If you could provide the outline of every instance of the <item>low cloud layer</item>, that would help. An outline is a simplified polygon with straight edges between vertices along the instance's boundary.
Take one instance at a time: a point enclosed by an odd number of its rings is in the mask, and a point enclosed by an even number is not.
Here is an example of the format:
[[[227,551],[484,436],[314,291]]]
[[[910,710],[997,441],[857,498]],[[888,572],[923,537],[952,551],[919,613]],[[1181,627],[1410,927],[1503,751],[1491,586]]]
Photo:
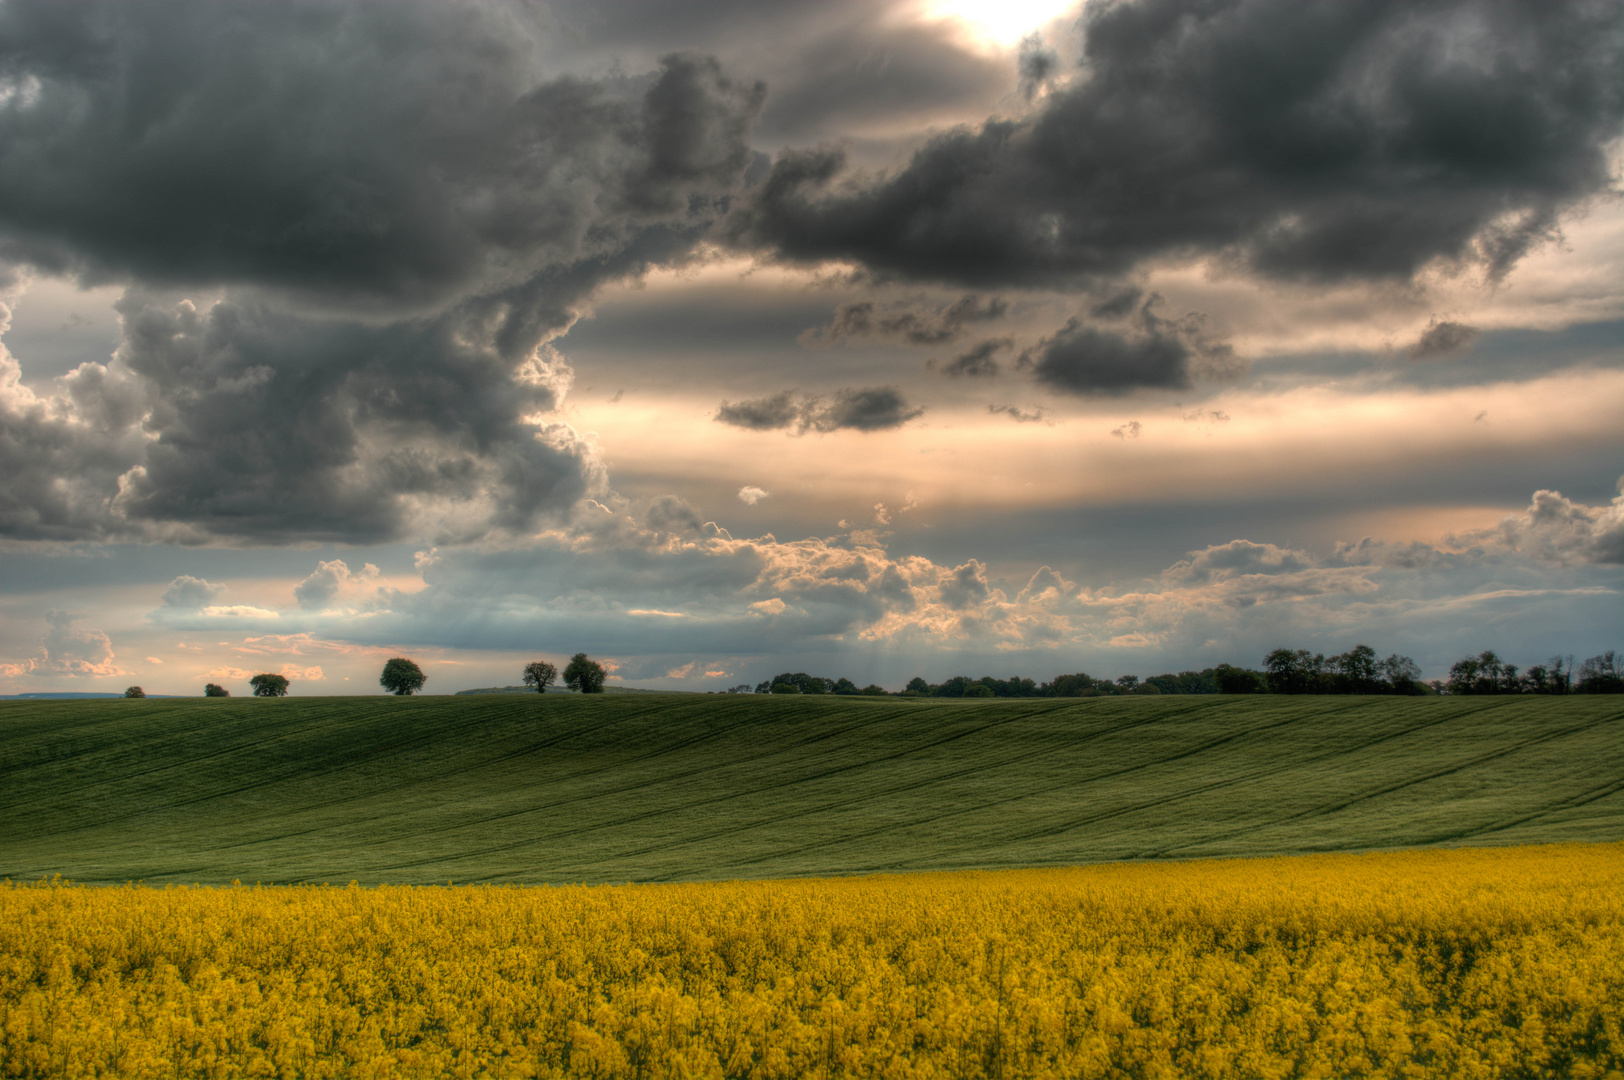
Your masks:
[[[1248,0],[1214,5],[1181,0],[1088,6],[1081,68],[1022,118],[992,120],[936,136],[903,169],[878,177],[852,171],[837,148],[786,152],[731,226],[735,242],[800,262],[849,261],[883,275],[984,287],[1061,285],[1124,275],[1151,260],[1209,258],[1268,278],[1291,281],[1408,280],[1434,260],[1473,265],[1495,280],[1555,231],[1560,215],[1611,187],[1607,150],[1624,116],[1617,72],[1624,63],[1624,13],[1607,4],[1375,3],[1303,4],[1293,0]]]
[[[737,402],[722,401],[714,418],[717,422],[757,431],[790,430],[798,434],[814,431],[828,433],[844,429],[867,432],[896,428],[922,415],[925,407],[911,405],[897,388],[887,386],[856,389],[842,389],[827,397],[785,391],[768,397]]]

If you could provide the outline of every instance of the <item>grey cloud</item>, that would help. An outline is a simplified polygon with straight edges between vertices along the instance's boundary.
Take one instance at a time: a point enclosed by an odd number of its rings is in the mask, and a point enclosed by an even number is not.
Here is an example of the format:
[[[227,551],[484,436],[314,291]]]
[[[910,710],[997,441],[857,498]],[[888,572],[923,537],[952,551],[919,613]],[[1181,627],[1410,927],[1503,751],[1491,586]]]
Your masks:
[[[842,388],[828,398],[785,391],[772,396],[735,403],[722,402],[714,419],[718,422],[754,430],[794,429],[798,435],[810,430],[826,433],[846,429],[868,432],[899,427],[924,413],[925,408],[911,405],[897,387],[883,386],[867,388]]]
[[[951,376],[993,377],[1000,373],[1000,365],[995,358],[997,354],[1013,347],[1013,338],[1006,337],[982,341],[940,368],[942,373]]]
[[[1030,412],[1026,412],[1014,405],[1007,405],[989,404],[987,408],[990,414],[1005,414],[1018,423],[1025,423],[1038,422],[1044,419],[1044,411],[1040,408],[1035,408]]]
[[[1090,308],[1090,314],[1096,318],[1112,319],[1125,317],[1139,307],[1143,292],[1137,288],[1129,288],[1117,292]]]
[[[1189,368],[1190,350],[1175,336],[1156,335],[1133,339],[1085,325],[1073,317],[1058,332],[1022,354],[1020,364],[1046,386],[1073,394],[1123,394],[1143,387],[1185,388],[1191,385]]]
[[[923,414],[925,408],[911,406],[896,387],[876,387],[861,389],[844,389],[837,391],[828,404],[811,414],[811,423],[817,430],[825,432],[845,428],[863,431],[872,431],[898,427]]]
[[[767,397],[733,403],[726,401],[722,402],[714,419],[719,422],[753,430],[776,430],[795,426],[802,419],[804,407],[792,390]]]
[[[1195,311],[1176,319],[1159,316],[1155,310],[1163,298],[1154,293],[1139,302],[1139,290],[1129,290],[1101,304],[1110,312],[1129,307],[1128,297],[1138,303],[1129,327],[1122,331],[1099,329],[1074,316],[1059,331],[1023,352],[1017,364],[1054,389],[1080,394],[1123,394],[1139,388],[1186,388],[1197,377],[1220,379],[1237,376],[1246,366],[1229,344],[1212,333],[1207,316]]]
[[[733,83],[705,58],[673,55],[644,86],[538,79],[525,29],[502,4],[388,5],[24,2],[0,9],[0,75],[40,87],[33,102],[1,108],[0,229],[11,258],[85,275],[177,284],[244,284],[288,290],[322,306],[341,299],[387,308],[442,303],[455,297],[520,284],[540,272],[612,256],[652,223],[683,224],[702,201],[727,196],[749,161],[744,135],[764,93],[759,85]]]
[[[85,364],[40,397],[20,386],[15,360],[0,354],[0,462],[10,479],[0,500],[0,531],[22,538],[82,539],[108,536],[261,542],[382,540],[439,527],[444,541],[530,528],[602,486],[602,467],[583,438],[545,415],[558,407],[571,370],[549,347],[599,285],[684,259],[739,186],[753,156],[745,140],[764,93],[760,84],[731,80],[707,57],[672,54],[647,78],[539,80],[523,18],[504,5],[279,5],[23,3],[0,6],[0,78],[38,89],[0,105],[0,255],[93,280],[134,282],[121,304],[122,340],[113,362]],[[196,286],[225,299],[202,308],[176,300]]]
[[[1432,320],[1417,342],[1407,350],[1407,355],[1414,360],[1423,360],[1459,354],[1471,348],[1482,334],[1477,327],[1458,322]]]
[[[1560,213],[1610,189],[1607,148],[1624,118],[1624,10],[1609,4],[1448,3],[1147,0],[1138,4],[1095,4],[1086,11],[1083,72],[1024,119],[999,119],[935,136],[899,171],[877,178],[851,173],[841,150],[823,148],[784,153],[730,226],[734,242],[802,262],[851,260],[883,275],[984,286],[1049,286],[1121,276],[1151,259],[1217,256],[1230,265],[1281,280],[1405,280],[1437,258],[1478,264],[1495,279],[1553,231]]]
[[[183,610],[196,610],[213,602],[224,590],[224,586],[188,575],[182,575],[175,578],[166,588],[161,597],[161,603],[164,607]]]
[[[830,325],[809,330],[801,336],[802,343],[810,345],[830,345],[852,338],[875,338],[900,340],[913,345],[937,345],[955,340],[974,324],[998,320],[1008,312],[1007,302],[997,296],[983,301],[979,295],[969,294],[947,304],[934,306],[918,302],[881,305],[873,301],[858,301],[839,305]]]
[[[644,519],[648,528],[658,533],[692,536],[703,535],[705,522],[689,504],[677,496],[667,495],[654,499],[645,514]]]

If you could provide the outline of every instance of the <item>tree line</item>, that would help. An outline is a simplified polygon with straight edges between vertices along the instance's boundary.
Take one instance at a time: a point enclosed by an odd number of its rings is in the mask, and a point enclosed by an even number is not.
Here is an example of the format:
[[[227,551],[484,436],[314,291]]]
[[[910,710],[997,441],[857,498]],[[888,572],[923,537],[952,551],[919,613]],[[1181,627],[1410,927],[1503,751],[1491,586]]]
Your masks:
[[[1555,656],[1524,669],[1488,651],[1461,659],[1451,666],[1448,680],[1420,681],[1420,667],[1409,657],[1393,654],[1383,659],[1367,644],[1330,657],[1302,649],[1276,648],[1264,656],[1261,670],[1225,664],[1194,671],[1101,679],[1080,671],[1040,683],[1031,678],[957,675],[937,684],[916,676],[895,694],[876,684],[859,687],[851,680],[785,672],[756,684],[743,683],[726,689],[726,693],[973,698],[1083,697],[1178,694],[1498,695],[1515,694],[1624,693],[1624,660],[1612,649],[1577,664],[1573,655]],[[584,694],[602,693],[607,670],[584,653],[576,653],[561,672],[567,689]],[[398,656],[386,662],[379,683],[392,694],[408,696],[422,689],[428,678],[414,661]],[[550,661],[534,661],[521,674],[526,687],[542,694],[558,680],[560,672]],[[291,681],[283,675],[262,672],[249,680],[255,696],[284,697]],[[210,682],[203,691],[207,697],[230,697],[227,689]],[[141,686],[127,689],[125,697],[145,697]]]
[[[1333,694],[1420,696],[1424,695],[1624,693],[1624,661],[1612,650],[1576,664],[1573,656],[1557,657],[1523,669],[1503,661],[1491,650],[1453,664],[1449,679],[1423,682],[1415,660],[1395,653],[1383,658],[1369,645],[1361,644],[1334,656],[1283,647],[1269,651],[1258,670],[1229,664],[1146,677],[1126,675],[1110,680],[1076,671],[1042,683],[1029,678],[957,675],[936,684],[916,676],[895,694],[873,683],[861,688],[848,678],[828,678],[788,671],[756,684],[744,683],[728,688],[727,693],[820,694],[863,696],[1013,698],[1188,694]]]

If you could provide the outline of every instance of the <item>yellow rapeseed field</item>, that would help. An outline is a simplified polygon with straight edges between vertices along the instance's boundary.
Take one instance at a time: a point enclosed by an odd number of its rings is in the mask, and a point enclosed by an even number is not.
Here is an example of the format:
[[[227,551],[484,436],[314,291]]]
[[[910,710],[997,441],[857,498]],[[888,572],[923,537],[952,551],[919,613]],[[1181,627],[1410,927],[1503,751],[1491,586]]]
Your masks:
[[[0,1074],[9,1077],[551,1077],[1082,1077],[1617,1076],[1624,1065],[1624,844],[1552,846],[790,881],[602,887],[353,887],[91,888],[45,883],[0,887]]]

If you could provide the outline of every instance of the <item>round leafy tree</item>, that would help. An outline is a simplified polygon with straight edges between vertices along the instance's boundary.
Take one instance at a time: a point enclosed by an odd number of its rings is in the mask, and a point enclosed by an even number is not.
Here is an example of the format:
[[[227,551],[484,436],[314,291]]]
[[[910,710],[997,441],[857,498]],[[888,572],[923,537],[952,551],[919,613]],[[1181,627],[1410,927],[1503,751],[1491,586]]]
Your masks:
[[[602,693],[606,673],[602,666],[582,652],[574,655],[564,670],[563,675],[566,687],[584,694]]]
[[[207,697],[230,697],[230,691],[217,684],[209,683],[205,685],[204,694]]]
[[[285,676],[269,673],[262,673],[252,677],[249,682],[255,696],[272,697],[278,697],[287,696],[289,681]]]
[[[138,686],[130,686],[124,693],[124,698],[143,698],[146,696],[142,687]]]
[[[421,689],[426,681],[426,676],[415,662],[407,658],[397,657],[391,659],[384,665],[379,684],[397,696],[408,696]]]
[[[557,669],[553,664],[545,661],[537,661],[529,664],[524,668],[523,675],[524,684],[539,693],[545,693],[547,688],[556,680],[558,674]]]

